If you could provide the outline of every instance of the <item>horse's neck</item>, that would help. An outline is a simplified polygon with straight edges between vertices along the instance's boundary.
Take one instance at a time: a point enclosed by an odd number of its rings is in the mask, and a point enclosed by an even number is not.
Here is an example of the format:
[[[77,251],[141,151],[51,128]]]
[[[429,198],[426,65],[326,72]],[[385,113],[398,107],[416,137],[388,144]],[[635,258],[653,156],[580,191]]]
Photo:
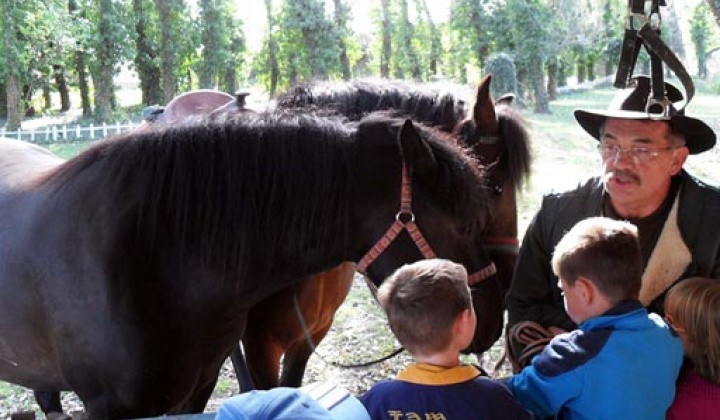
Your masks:
[[[63,163],[62,159],[54,155],[45,149],[29,143],[10,139],[0,139],[0,192],[20,189],[29,182],[48,170],[54,168]]]

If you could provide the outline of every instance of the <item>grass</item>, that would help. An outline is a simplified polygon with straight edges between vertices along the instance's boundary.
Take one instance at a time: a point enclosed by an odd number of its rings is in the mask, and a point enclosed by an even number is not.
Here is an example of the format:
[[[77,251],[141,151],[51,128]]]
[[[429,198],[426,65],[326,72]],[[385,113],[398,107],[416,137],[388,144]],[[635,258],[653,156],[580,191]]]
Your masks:
[[[543,194],[550,190],[570,188],[583,178],[599,173],[601,169],[595,147],[597,143],[578,126],[573,117],[573,111],[578,108],[591,109],[605,109],[616,91],[611,88],[582,93],[569,94],[551,103],[551,115],[536,115],[524,112],[530,126],[534,159],[532,176],[528,186],[521,193],[519,200],[519,217],[520,233],[524,232],[530,219],[539,206]],[[363,362],[386,354],[396,347],[396,343],[388,329],[381,311],[361,281],[357,279],[350,295],[336,315],[335,324],[310,361],[306,378],[311,381],[324,380],[339,382],[353,392],[362,392],[379,378],[392,377],[397,371],[397,366],[408,361],[407,355],[401,355],[393,362],[384,363],[367,370],[355,370],[341,369],[331,366],[331,362],[350,363]],[[29,391],[0,381],[0,419],[12,412],[37,408]],[[711,184],[720,185],[720,152],[715,149],[701,155],[690,157],[686,165],[690,172]],[[702,118],[720,134],[720,114],[717,107],[719,96],[707,93],[698,93],[689,108],[689,115]],[[218,400],[237,392],[237,384],[228,376],[220,378],[207,412],[216,409]],[[48,149],[67,160],[87,147],[92,143],[51,144]],[[502,352],[501,346],[498,342],[491,352],[487,366],[497,360]],[[222,372],[228,372],[232,369],[226,366]],[[64,396],[64,404],[68,404],[68,398]]]

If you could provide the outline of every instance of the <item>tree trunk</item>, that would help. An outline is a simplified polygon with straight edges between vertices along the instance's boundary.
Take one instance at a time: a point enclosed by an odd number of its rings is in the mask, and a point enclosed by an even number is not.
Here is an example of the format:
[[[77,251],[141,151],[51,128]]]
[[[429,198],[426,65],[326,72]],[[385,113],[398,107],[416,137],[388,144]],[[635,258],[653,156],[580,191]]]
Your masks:
[[[142,0],[133,0],[133,7],[136,18],[136,48],[137,52],[134,60],[140,81],[140,85],[142,97],[142,103],[146,105],[160,104],[163,103],[163,96],[161,88],[161,78],[160,69],[155,60],[158,56],[158,52],[152,45],[152,40],[149,39],[147,32],[146,6],[144,5]]]
[[[95,89],[95,118],[96,122],[103,122],[107,121],[111,114],[112,108],[114,62],[112,58],[112,52],[115,47],[111,41],[112,37],[110,32],[112,27],[110,21],[113,17],[112,4],[112,0],[99,0],[100,12],[98,33],[100,37],[99,43],[96,46],[96,65],[92,75]]]
[[[380,74],[382,78],[390,78],[390,63],[392,54],[391,41],[391,26],[389,4],[389,0],[381,0],[382,30],[381,29],[382,42],[382,47],[380,61]]]
[[[402,33],[402,37],[401,42],[402,48],[407,56],[413,80],[421,80],[422,76],[418,55],[412,43],[414,28],[409,19],[407,0],[401,0],[402,25],[406,28]]]
[[[83,112],[83,117],[88,118],[92,116],[92,105],[90,97],[90,91],[88,79],[87,67],[85,63],[85,54],[81,51],[75,51],[75,66],[78,77],[78,83],[81,99],[81,104]]]
[[[588,58],[587,63],[587,77],[588,81],[594,81],[596,77],[595,73],[595,69],[596,61]]]
[[[558,63],[557,59],[550,59],[548,66],[548,77],[547,84],[548,100],[551,101],[557,100],[558,96],[557,85],[557,76],[559,69]]]
[[[70,97],[68,85],[63,66],[54,65],[53,68],[55,81],[57,85],[59,94],[60,94],[61,106],[60,111],[64,112],[68,111],[71,107]]]
[[[277,55],[278,48],[274,33],[274,19],[272,11],[272,0],[265,0],[265,4],[268,24],[268,64],[270,68],[270,83],[269,94],[270,98],[273,98],[276,92],[279,78],[279,67]]]
[[[584,61],[584,57],[579,57],[581,58],[578,58],[576,63],[577,69],[577,82],[580,83],[584,83],[586,80],[586,74],[585,72],[587,68]]]
[[[535,99],[534,113],[539,114],[550,114],[550,111],[548,97],[544,82],[544,76],[542,61],[538,58],[534,58],[531,63],[529,76]]]
[[[47,83],[43,83],[42,89],[43,103],[43,111],[51,110],[52,106],[52,102],[50,85]]]
[[[83,113],[83,117],[88,118],[92,116],[92,107],[90,99],[88,79],[87,68],[85,61],[85,55],[81,48],[77,48],[74,54],[74,64],[77,75],[81,99],[81,105]],[[77,0],[68,0],[68,8],[74,24],[79,24],[75,16],[78,9]],[[84,17],[85,13],[81,13],[80,16]]]
[[[31,101],[33,94],[30,84],[23,84],[21,88],[21,98],[20,102],[22,107],[24,110],[24,117],[32,117],[36,116],[36,111],[32,105]]]
[[[213,0],[200,0],[199,2],[201,13],[200,15],[202,24],[201,35],[202,49],[202,53],[198,75],[198,79],[199,87],[205,89],[213,89],[217,87],[221,66],[216,57],[218,50],[223,47],[219,34],[223,31],[222,27],[224,23],[219,14],[217,1]]]
[[[7,118],[7,86],[4,82],[0,82],[0,118]]]
[[[338,29],[340,27],[341,33],[345,34],[347,29],[347,12],[346,14],[347,7],[342,0],[334,0],[335,18],[335,24]],[[352,76],[347,51],[347,47],[345,38],[343,35],[338,41],[340,49],[340,61],[343,80],[349,80]]]
[[[174,98],[175,94],[176,77],[175,76],[176,59],[175,44],[173,34],[172,0],[156,0],[160,19],[161,29],[161,44],[160,48],[161,66],[160,64],[163,92],[163,103],[167,103]]]
[[[428,8],[426,0],[422,0],[421,5],[426,15],[431,34],[430,70],[432,75],[438,75],[438,62],[440,61],[441,49],[441,36],[433,20]]]
[[[221,89],[226,92],[233,94],[236,94],[239,84],[236,70],[233,63],[229,63],[225,68],[222,77]]]
[[[2,4],[5,27],[3,43],[6,55],[6,65],[7,73],[6,77],[7,91],[7,121],[6,125],[9,131],[16,131],[21,127],[22,115],[20,91],[20,81],[18,71],[19,66],[16,60],[15,30],[12,16],[13,12],[13,8],[9,1],[3,1]]]
[[[557,86],[562,87],[567,86],[567,68],[565,63],[561,62],[559,65],[557,76]]]
[[[471,24],[473,28],[472,34],[475,36],[480,37],[482,33],[482,17],[480,11],[477,7],[473,7],[471,15]],[[477,47],[475,52],[478,66],[481,69],[485,60],[488,54],[487,47],[487,43],[476,42],[478,43],[473,43]]]

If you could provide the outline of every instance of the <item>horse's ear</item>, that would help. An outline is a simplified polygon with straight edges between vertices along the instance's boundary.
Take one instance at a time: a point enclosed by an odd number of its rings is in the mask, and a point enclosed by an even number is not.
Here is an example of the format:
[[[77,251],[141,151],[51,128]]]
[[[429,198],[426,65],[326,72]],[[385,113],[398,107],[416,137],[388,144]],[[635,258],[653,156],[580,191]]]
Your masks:
[[[418,132],[410,120],[406,120],[399,133],[398,143],[401,150],[402,157],[410,175],[422,175],[432,173],[436,165],[436,161],[432,149],[428,143]]]
[[[505,93],[496,100],[495,99],[495,104],[496,106],[501,105],[505,105],[510,106],[515,99],[516,98],[515,94],[511,93]]]
[[[483,79],[478,86],[475,101],[473,108],[473,119],[477,127],[481,127],[496,123],[495,107],[490,94],[490,85],[492,77],[489,73]]]

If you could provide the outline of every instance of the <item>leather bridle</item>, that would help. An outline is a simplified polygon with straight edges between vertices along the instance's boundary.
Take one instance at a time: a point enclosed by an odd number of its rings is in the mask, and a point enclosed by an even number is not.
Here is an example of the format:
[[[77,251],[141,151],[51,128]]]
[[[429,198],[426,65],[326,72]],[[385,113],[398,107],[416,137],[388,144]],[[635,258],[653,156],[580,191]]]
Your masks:
[[[650,0],[651,5],[648,13],[644,12],[646,0],[628,0],[628,18],[625,31],[620,58],[614,84],[615,88],[623,88],[634,87],[633,72],[641,45],[644,46],[650,58],[652,93],[646,105],[646,111],[649,117],[655,119],[668,119],[679,113],[690,102],[694,94],[694,85],[690,76],[682,63],[662,39],[660,35],[661,29],[660,6],[666,6],[665,0]],[[668,98],[665,90],[663,62],[679,78],[686,92],[684,105],[679,109],[675,109],[672,102]]]
[[[438,257],[423,235],[415,221],[415,216],[412,210],[412,179],[405,164],[403,162],[402,169],[401,203],[399,212],[395,215],[395,221],[381,238],[376,243],[363,257],[357,265],[357,269],[360,273],[365,274],[368,268],[391,244],[403,230],[407,231],[413,242],[421,253],[427,259]],[[495,264],[491,261],[487,266],[471,274],[468,278],[468,285],[473,286],[494,275],[497,271]]]
[[[517,236],[487,236],[483,239],[487,252],[515,255],[519,254],[519,242]],[[476,143],[480,145],[496,146],[503,139],[498,135],[482,135],[477,138]],[[494,158],[490,158],[491,164],[486,164],[487,172],[492,171],[494,166],[500,158],[501,152],[498,152]],[[502,187],[498,184],[494,184],[490,187],[497,196],[502,195]],[[482,153],[476,151],[477,156],[482,156]]]

